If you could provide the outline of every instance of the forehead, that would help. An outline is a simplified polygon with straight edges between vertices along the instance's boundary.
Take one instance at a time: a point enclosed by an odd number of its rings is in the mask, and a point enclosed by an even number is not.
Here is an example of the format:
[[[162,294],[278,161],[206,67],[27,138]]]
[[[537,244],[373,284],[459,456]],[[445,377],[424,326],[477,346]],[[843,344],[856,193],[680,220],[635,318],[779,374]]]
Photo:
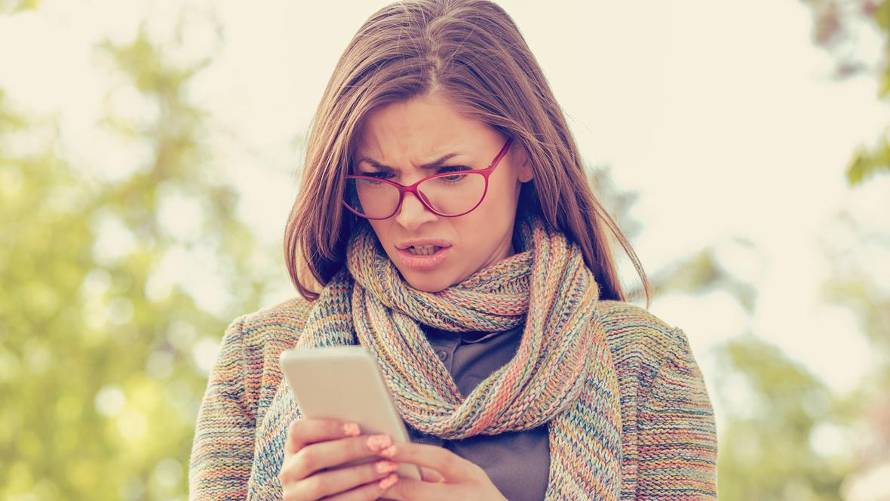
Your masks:
[[[485,124],[460,112],[458,108],[439,94],[429,94],[380,106],[370,112],[357,132],[355,150],[359,157],[367,156],[379,161],[397,163],[407,161],[425,162],[443,154],[458,150],[472,150],[484,146],[493,132]]]

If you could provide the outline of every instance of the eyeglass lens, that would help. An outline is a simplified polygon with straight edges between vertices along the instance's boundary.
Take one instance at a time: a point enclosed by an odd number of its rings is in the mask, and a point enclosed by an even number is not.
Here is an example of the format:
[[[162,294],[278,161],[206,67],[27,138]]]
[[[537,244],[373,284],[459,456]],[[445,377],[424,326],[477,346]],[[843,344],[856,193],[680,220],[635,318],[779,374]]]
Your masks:
[[[476,173],[462,174],[454,173],[425,180],[418,185],[418,190],[428,204],[437,212],[443,215],[458,215],[473,209],[481,200],[485,191],[485,176]],[[347,179],[345,195],[347,206],[366,217],[381,218],[391,215],[396,211],[399,200],[399,188],[382,180],[364,179]]]

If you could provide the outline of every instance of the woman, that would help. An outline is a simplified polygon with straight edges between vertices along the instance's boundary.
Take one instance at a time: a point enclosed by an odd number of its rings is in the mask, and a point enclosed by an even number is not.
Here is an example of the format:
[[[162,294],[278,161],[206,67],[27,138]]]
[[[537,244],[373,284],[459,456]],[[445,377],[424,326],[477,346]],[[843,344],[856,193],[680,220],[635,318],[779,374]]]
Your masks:
[[[514,23],[499,6],[484,0],[410,0],[386,6],[367,20],[342,55],[317,111],[308,145],[303,184],[285,233],[286,262],[300,297],[235,319],[228,328],[200,410],[190,467],[191,496],[195,499],[594,499],[699,499],[716,497],[716,428],[708,393],[684,332],[624,300],[605,231],[611,229],[634,261],[648,294],[649,285],[630,246],[592,193],[567,124],[539,67]],[[361,343],[375,358],[413,441],[392,447],[387,436],[369,436],[352,423],[302,418],[276,362],[282,350]],[[399,462],[421,466],[422,480],[400,478],[391,471]],[[371,456],[376,462],[340,468],[343,463]]]

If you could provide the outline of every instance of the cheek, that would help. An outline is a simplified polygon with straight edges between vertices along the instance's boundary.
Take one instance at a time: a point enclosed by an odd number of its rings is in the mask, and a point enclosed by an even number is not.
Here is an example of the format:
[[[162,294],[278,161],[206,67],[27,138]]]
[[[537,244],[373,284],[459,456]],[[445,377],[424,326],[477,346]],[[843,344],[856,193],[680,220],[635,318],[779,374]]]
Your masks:
[[[499,229],[511,219],[515,214],[517,197],[514,184],[501,179],[491,181],[489,185],[488,191],[481,205],[477,209],[480,213],[480,219],[484,219],[490,225],[494,224]]]
[[[394,229],[397,223],[392,222],[395,220],[391,219],[370,223],[380,244],[383,248],[384,255],[386,256],[394,263],[398,262],[397,251],[394,247],[396,243],[396,239],[400,233]]]
[[[455,226],[460,232],[462,242],[471,242],[478,245],[491,241],[498,241],[501,237],[500,233],[507,230],[515,216],[517,198],[515,192],[503,183],[497,184],[491,183],[489,190],[481,204],[472,212],[455,220]]]
[[[389,230],[390,226],[387,221],[375,221],[369,220],[368,223],[373,230],[382,246],[389,252],[389,250],[392,246],[392,231]]]

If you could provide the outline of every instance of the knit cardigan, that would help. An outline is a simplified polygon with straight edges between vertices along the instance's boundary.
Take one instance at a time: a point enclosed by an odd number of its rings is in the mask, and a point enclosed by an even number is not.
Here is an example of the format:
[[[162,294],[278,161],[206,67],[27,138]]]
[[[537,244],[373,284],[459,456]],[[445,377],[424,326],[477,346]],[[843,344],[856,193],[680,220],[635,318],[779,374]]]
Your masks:
[[[638,306],[621,301],[601,300],[597,306],[606,334],[619,384],[622,428],[621,499],[662,500],[715,499],[717,494],[717,434],[713,410],[708,391],[685,333]],[[237,317],[227,328],[199,410],[189,467],[190,500],[247,500],[254,485],[276,475],[280,466],[254,454],[256,424],[261,422],[283,376],[278,364],[279,354],[295,345],[313,303],[298,296],[285,302]]]

